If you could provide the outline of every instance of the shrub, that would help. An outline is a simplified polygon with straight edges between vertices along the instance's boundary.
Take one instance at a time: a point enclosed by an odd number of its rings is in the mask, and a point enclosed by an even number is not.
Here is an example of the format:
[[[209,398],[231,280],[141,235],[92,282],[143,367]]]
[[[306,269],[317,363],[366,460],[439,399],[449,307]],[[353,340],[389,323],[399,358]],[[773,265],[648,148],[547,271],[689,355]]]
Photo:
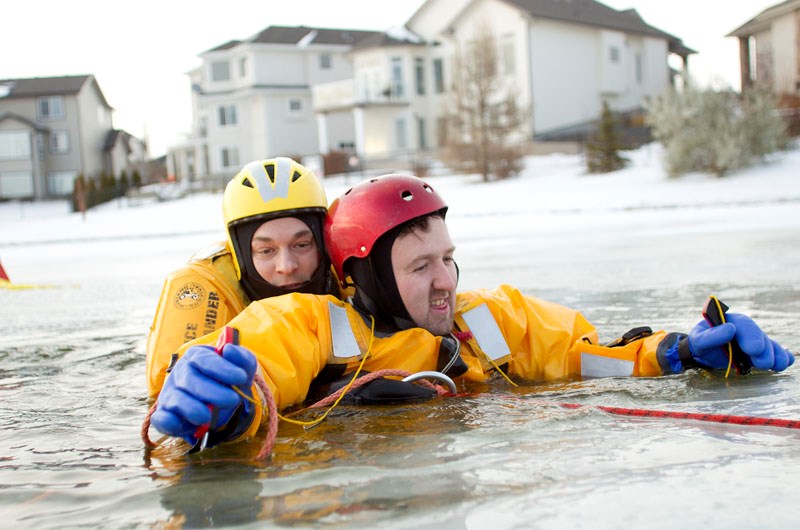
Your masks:
[[[647,103],[646,121],[653,131],[653,136],[664,145],[666,170],[671,177],[694,171],[707,172],[720,177],[733,170],[749,166],[755,160],[784,147],[786,143],[785,123],[777,112],[775,98],[766,91],[753,89],[741,97],[732,91],[697,90],[690,88],[680,92],[672,91]]]

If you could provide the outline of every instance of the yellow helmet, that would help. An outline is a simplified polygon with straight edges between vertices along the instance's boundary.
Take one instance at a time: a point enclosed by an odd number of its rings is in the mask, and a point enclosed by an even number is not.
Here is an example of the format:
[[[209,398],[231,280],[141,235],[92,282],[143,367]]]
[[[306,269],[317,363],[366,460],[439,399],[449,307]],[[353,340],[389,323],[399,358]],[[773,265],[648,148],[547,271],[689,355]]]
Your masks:
[[[314,234],[324,267],[330,268],[324,249],[321,228],[328,205],[326,194],[320,181],[313,172],[290,158],[278,157],[269,159],[249,162],[227,184],[223,198],[223,217],[227,227],[228,242],[234,254],[234,262],[237,275],[251,300],[282,294],[280,289],[264,281],[254,270],[250,250],[250,242],[256,229],[264,222],[281,217],[296,217],[308,224]]]

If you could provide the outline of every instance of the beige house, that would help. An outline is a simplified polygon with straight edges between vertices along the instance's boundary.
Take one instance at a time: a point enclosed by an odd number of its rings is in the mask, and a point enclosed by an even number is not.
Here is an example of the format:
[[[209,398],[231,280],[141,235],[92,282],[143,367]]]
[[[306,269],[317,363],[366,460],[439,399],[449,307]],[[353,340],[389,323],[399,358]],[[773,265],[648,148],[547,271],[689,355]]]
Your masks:
[[[779,94],[800,94],[800,0],[790,0],[775,5],[763,11],[741,26],[732,31],[728,36],[739,39],[741,86],[743,91],[754,85],[762,85],[772,89]]]
[[[142,142],[122,131],[114,131],[112,124],[112,108],[106,100],[94,76],[90,75],[0,80],[0,199],[34,198],[39,199],[63,197],[72,193],[74,179],[78,176],[96,177],[103,173],[117,177],[125,169],[129,175],[148,159],[146,149]]]

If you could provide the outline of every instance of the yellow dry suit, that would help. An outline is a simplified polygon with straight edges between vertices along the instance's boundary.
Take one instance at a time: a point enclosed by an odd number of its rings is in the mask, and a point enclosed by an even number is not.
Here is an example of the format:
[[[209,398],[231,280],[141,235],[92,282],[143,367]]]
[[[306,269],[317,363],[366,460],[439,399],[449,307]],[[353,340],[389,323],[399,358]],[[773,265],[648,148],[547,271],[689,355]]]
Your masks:
[[[146,373],[149,398],[156,398],[160,392],[168,369],[178,348],[185,343],[219,329],[251,303],[237,277],[233,256],[228,243],[218,242],[195,254],[185,266],[169,274],[165,280],[146,344]],[[341,290],[341,297],[347,296],[353,289]],[[334,287],[339,284],[332,270]]]
[[[154,318],[148,336],[146,348],[146,371],[149,397],[158,397],[172,356],[182,344],[221,328],[250,303],[238,280],[231,251],[226,243],[219,242],[195,254],[185,266],[169,274],[165,280]]]
[[[663,331],[652,333],[646,328],[636,336],[616,340],[613,347],[598,344],[597,330],[578,311],[522,294],[518,289],[504,285],[494,290],[477,290],[457,294],[454,330],[461,339],[460,356],[467,368],[454,379],[463,387],[469,382],[482,382],[499,369],[518,381],[537,382],[599,376],[658,376],[669,369],[658,361],[657,348],[667,334]],[[407,329],[385,336],[373,334],[369,321],[349,304],[330,296],[292,294],[255,302],[228,323],[239,331],[240,344],[255,354],[262,374],[274,397],[278,410],[304,401],[312,383],[323,370],[337,365],[343,374],[352,374],[364,358],[363,370],[369,372],[391,369],[415,372],[436,370],[443,338],[420,328]],[[181,353],[194,344],[215,344],[219,333],[215,332],[181,347]],[[243,437],[252,436],[266,417],[264,406]],[[255,387],[253,395],[264,399]]]

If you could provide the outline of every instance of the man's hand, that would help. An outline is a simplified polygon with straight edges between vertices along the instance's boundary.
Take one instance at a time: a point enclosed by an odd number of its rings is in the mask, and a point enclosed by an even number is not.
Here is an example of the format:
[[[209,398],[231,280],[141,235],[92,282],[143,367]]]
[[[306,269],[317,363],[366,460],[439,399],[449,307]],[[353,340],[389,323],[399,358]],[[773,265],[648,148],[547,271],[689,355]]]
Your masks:
[[[236,386],[245,395],[252,397],[251,389],[257,365],[255,357],[248,349],[232,344],[226,344],[220,356],[211,346],[192,346],[178,361],[167,378],[158,398],[157,409],[150,421],[161,433],[182,438],[191,444],[195,444],[197,440],[194,435],[198,426],[208,424],[211,420],[210,405],[218,409],[217,429],[224,427],[241,405],[246,414],[238,414],[238,421],[249,421],[254,408],[251,403],[241,397],[232,387]]]
[[[794,358],[793,354],[768,337],[750,317],[741,314],[728,313],[726,323],[713,327],[704,320],[698,323],[689,334],[688,339],[689,349],[694,359],[701,365],[715,369],[723,369],[728,367],[729,356],[726,345],[734,339],[741,349],[750,359],[754,368],[762,370],[782,371],[794,363]]]

